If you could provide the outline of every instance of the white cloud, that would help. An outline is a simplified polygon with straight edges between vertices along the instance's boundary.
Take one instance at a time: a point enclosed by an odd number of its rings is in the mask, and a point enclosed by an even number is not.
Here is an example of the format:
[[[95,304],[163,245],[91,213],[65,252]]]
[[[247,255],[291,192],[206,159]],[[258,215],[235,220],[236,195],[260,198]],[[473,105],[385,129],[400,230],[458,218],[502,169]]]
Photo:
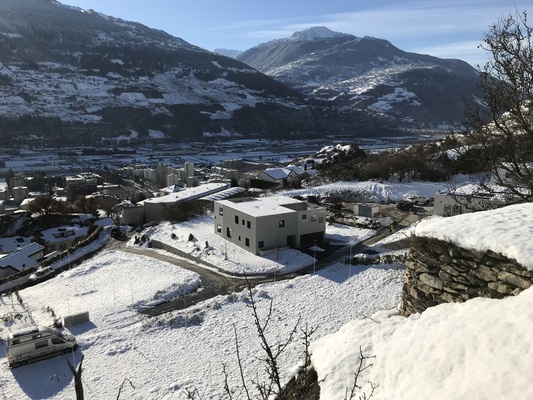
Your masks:
[[[416,48],[411,50],[416,53],[423,54],[428,54],[436,57],[445,59],[449,58],[460,59],[465,61],[476,67],[478,66],[483,67],[490,58],[490,54],[484,50],[477,47],[482,43],[479,41],[466,41],[462,42],[457,42],[441,45]]]
[[[259,43],[278,38],[289,37],[294,31],[300,31],[313,26],[325,26],[332,30],[359,36],[371,36],[387,40],[401,49],[407,51],[424,53],[443,58],[456,58],[465,60],[474,66],[484,65],[487,60],[485,52],[478,48],[491,25],[503,16],[527,9],[525,4],[509,4],[503,1],[482,1],[478,0],[464,1],[453,0],[445,2],[429,1],[395,2],[388,6],[377,8],[363,8],[355,10],[356,5],[352,6],[350,11],[325,14],[301,16],[297,18],[287,18],[243,21],[235,24],[215,28],[220,29],[240,31],[237,35],[243,38],[256,38]],[[313,10],[308,10],[310,15]]]

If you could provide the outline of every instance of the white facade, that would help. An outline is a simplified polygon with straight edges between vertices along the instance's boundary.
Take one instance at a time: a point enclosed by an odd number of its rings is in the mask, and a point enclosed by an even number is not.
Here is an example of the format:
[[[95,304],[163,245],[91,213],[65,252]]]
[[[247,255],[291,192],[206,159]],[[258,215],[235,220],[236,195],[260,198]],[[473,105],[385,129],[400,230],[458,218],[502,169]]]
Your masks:
[[[155,170],[153,169],[144,169],[143,171],[143,175],[144,179],[149,181],[152,182],[156,182],[157,179],[157,175]]]
[[[295,168],[271,168],[260,172],[257,177],[258,179],[270,182],[274,182],[281,186],[287,185],[289,186],[293,186],[301,182],[301,178],[298,172],[299,170]]]
[[[494,205],[493,195],[480,193],[475,195],[450,194],[436,194],[434,201],[434,215],[442,216],[446,217],[485,209],[490,208],[492,203]]]
[[[185,178],[193,177],[195,174],[194,164],[190,162],[185,162],[184,165],[185,174]]]
[[[167,174],[166,181],[166,186],[169,186],[178,185],[182,183],[182,180],[179,174],[173,173],[169,173],[171,174]]]
[[[461,214],[467,211],[456,199],[453,195],[449,194],[437,194],[434,199],[434,215],[443,216],[451,216]]]
[[[16,204],[20,204],[24,201],[23,200],[27,198],[29,194],[29,191],[27,187],[24,186],[14,187],[13,192],[14,201]]]
[[[325,237],[326,209],[322,207],[288,197],[282,196],[275,196],[263,198],[243,198],[215,201],[214,206],[215,224],[214,229],[216,234],[254,254],[264,255],[273,250],[288,247],[297,248],[324,242]]]

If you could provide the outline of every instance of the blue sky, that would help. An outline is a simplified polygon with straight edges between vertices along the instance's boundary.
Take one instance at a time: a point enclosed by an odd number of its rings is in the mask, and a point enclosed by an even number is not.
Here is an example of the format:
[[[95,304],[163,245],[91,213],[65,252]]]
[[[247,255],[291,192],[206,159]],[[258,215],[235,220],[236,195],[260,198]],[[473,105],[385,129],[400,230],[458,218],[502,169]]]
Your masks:
[[[58,0],[62,3],[145,24],[150,27],[160,29],[208,50],[219,48],[243,50],[273,39],[288,37],[294,32],[314,26],[325,26],[332,30],[359,36],[371,36],[387,40],[402,50],[431,55],[443,58],[459,58],[473,65],[483,65],[487,60],[487,53],[477,48],[493,23],[503,16],[519,11],[527,11],[528,2],[521,0],[512,1],[494,0],[375,0],[371,1],[342,0],[149,0]]]

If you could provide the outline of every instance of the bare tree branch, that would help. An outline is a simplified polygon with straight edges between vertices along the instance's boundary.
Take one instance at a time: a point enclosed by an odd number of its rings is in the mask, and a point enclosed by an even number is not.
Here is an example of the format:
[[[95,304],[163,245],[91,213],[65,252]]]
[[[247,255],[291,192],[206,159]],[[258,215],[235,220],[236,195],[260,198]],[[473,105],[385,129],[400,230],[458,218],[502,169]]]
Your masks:
[[[360,346],[360,351],[358,368],[354,375],[354,379],[352,387],[349,393],[345,396],[345,400],[350,400],[354,399],[356,390],[362,388],[358,383],[358,381],[361,376],[362,372],[369,368],[373,366],[373,364],[369,364],[365,365],[365,362],[369,359],[374,358],[374,356],[364,356],[362,349]],[[371,394],[367,397],[366,393],[364,393],[358,398],[361,399],[368,400],[373,396],[376,386],[371,382],[371,387],[372,389]]]
[[[125,378],[122,383],[119,389],[118,394],[116,400],[119,400],[120,396],[126,382],[128,382],[133,389],[135,389],[135,387],[129,378]]]
[[[533,201],[533,43],[532,39],[533,29],[528,26],[527,13],[515,11],[514,15],[510,14],[494,23],[485,37],[484,42],[480,47],[490,53],[491,59],[481,72],[481,87],[485,94],[483,101],[484,106],[467,106],[464,124],[466,128],[466,144],[481,149],[479,162],[489,165],[494,185],[487,182],[479,182],[479,191],[497,196],[500,201],[480,203],[481,208],[488,205],[492,208],[525,201]]]

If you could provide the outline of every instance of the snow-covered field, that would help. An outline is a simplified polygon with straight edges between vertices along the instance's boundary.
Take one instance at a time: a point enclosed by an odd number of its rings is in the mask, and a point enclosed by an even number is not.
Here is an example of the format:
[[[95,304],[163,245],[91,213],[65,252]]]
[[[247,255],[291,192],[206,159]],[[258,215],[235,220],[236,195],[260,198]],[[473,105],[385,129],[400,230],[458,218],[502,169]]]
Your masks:
[[[361,182],[338,182],[322,185],[315,187],[299,189],[290,191],[290,195],[298,195],[302,196],[307,195],[321,196],[336,195],[341,195],[345,201],[372,201],[376,202],[397,201],[405,199],[408,195],[415,194],[426,196],[427,198],[434,197],[437,192],[448,189],[447,183],[439,182],[390,182],[365,181]],[[463,181],[467,177],[461,177]]]
[[[452,399],[533,398],[530,382],[533,312],[533,292],[530,288],[517,296],[503,300],[475,299],[462,304],[444,304],[407,318],[399,317],[396,310],[400,298],[404,269],[403,265],[356,266],[334,263],[317,273],[257,286],[253,293],[263,318],[272,302],[273,312],[267,332],[268,339],[274,344],[284,340],[299,319],[301,328],[317,328],[312,346],[312,361],[321,378],[321,399],[330,400],[343,399],[352,386],[361,350],[373,365],[364,371],[359,382],[368,396],[372,390],[369,382],[377,386],[373,399]],[[101,253],[78,267],[41,284],[21,291],[20,295],[38,324],[52,323],[51,309],[59,316],[89,311],[90,321],[70,328],[81,348],[72,354],[9,370],[5,357],[5,342],[0,347],[0,386],[4,399],[74,399],[73,378],[66,361],[79,363],[83,354],[83,381],[86,398],[118,398],[139,399],[187,399],[193,391],[200,399],[225,399],[223,365],[228,373],[228,384],[237,390],[233,398],[243,398],[236,353],[237,339],[246,381],[264,380],[264,367],[258,359],[262,355],[246,291],[217,297],[180,312],[171,312],[155,318],[144,317],[137,309],[195,289],[199,284],[198,276],[173,265],[155,260],[147,255],[139,256],[113,250]],[[414,234],[450,238],[464,246],[502,251],[525,261],[530,253],[531,204],[494,211],[444,219],[432,218],[377,243],[373,248],[383,251],[385,244]],[[189,253],[196,254],[223,270],[236,271],[243,265],[258,273],[270,271],[288,271],[302,266],[297,257],[280,258],[286,265],[264,262],[244,253],[226,251],[213,232],[211,216],[188,224],[163,224],[145,233]],[[280,361],[284,381],[288,381],[302,357],[303,345],[298,340],[289,346]],[[334,225],[326,227],[330,239],[348,244],[366,237],[370,233]],[[3,296],[2,313],[16,299]],[[472,236],[484,236],[485,240],[472,241]],[[198,242],[187,241],[191,232]],[[427,194],[421,189],[413,188],[419,194]]]
[[[265,257],[256,256],[241,248],[228,242],[214,232],[214,217],[210,215],[178,224],[162,223],[143,232],[147,240],[157,240],[194,256],[209,263],[222,271],[244,275],[285,274],[313,265],[314,258],[294,249],[288,249],[273,253]],[[349,240],[354,244],[374,235],[375,231],[367,229],[354,228],[335,224],[326,226],[326,239],[339,244],[347,244]],[[135,247],[134,237],[128,245]],[[194,236],[194,240],[189,240],[190,233]]]
[[[46,324],[52,321],[48,306],[58,315],[72,314],[89,311],[91,321],[70,328],[80,344],[80,350],[68,356],[71,362],[79,362],[83,353],[83,379],[86,398],[116,398],[121,384],[127,379],[131,380],[123,389],[122,398],[137,399],[186,399],[188,390],[197,390],[202,398],[224,399],[222,365],[226,363],[231,387],[240,387],[235,350],[235,329],[248,380],[262,376],[263,366],[257,359],[260,351],[246,293],[217,297],[182,313],[174,312],[152,319],[141,317],[134,308],[155,300],[155,292],[160,298],[190,289],[197,284],[197,277],[174,266],[142,257],[111,251],[98,256],[76,268],[37,286],[23,290],[20,294],[37,322]],[[300,327],[318,327],[316,338],[335,331],[352,319],[364,318],[379,310],[394,307],[398,304],[403,275],[403,265],[385,265],[377,267],[359,267],[336,264],[316,274],[259,286],[254,292],[263,316],[272,299],[274,312],[268,334],[273,343],[284,340],[300,317]],[[73,381],[65,357],[61,356],[9,371],[5,357],[1,365],[2,373],[1,384],[5,397],[18,399],[31,398],[71,399],[74,395]],[[281,363],[284,377],[288,380],[304,350],[298,341],[291,345]]]

